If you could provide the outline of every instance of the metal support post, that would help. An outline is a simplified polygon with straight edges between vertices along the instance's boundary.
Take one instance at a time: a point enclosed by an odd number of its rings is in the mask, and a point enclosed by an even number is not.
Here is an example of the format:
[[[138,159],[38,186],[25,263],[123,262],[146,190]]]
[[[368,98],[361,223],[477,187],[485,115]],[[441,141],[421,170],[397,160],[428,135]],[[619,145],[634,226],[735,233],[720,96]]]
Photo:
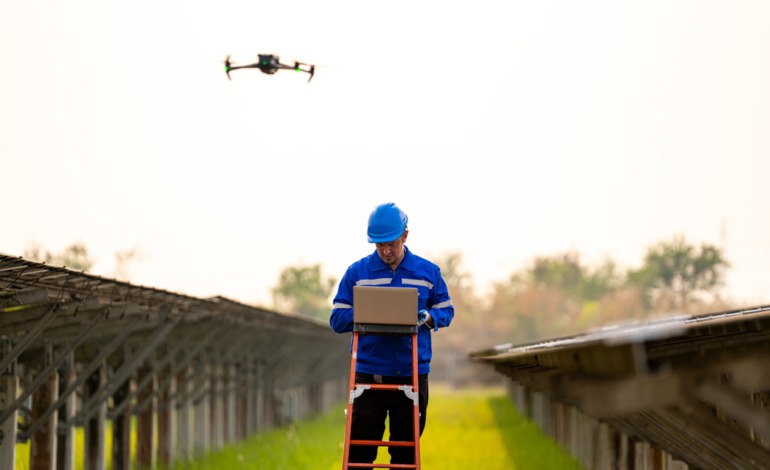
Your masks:
[[[223,369],[222,364],[219,359],[215,359],[211,366],[211,371],[210,416],[212,432],[211,433],[211,445],[214,450],[221,450],[224,444],[223,438],[224,430],[224,416]]]
[[[256,431],[259,432],[268,428],[266,396],[267,392],[264,360],[260,359],[257,364],[256,374],[257,378],[257,386],[255,403],[256,409]]]
[[[59,366],[58,373],[59,379],[58,396],[54,406],[58,406],[57,417],[58,424],[57,429],[57,447],[56,458],[57,462],[56,467],[57,470],[74,470],[75,466],[75,434],[73,426],[69,426],[66,424],[75,413],[76,400],[77,398],[75,393],[70,393],[78,387],[76,384],[77,376],[74,360],[74,352],[70,352]]]
[[[199,455],[207,453],[210,448],[210,430],[211,426],[210,415],[211,408],[210,403],[210,379],[210,374],[208,373],[209,365],[205,358],[200,359],[204,362],[197,366],[197,370],[205,373],[198,376],[198,383],[196,383],[196,390],[203,390],[200,396],[195,398],[195,453]]]
[[[31,437],[30,454],[30,470],[55,470],[56,458],[56,435],[57,413],[53,412],[46,420],[42,428]],[[32,402],[32,420],[36,421],[48,408],[52,406],[58,394],[59,379],[55,369],[43,384],[34,391]],[[53,362],[53,345],[46,340],[43,352],[43,367],[49,367]]]
[[[226,378],[226,405],[225,410],[226,414],[225,427],[225,434],[224,438],[226,443],[231,443],[237,441],[237,431],[238,427],[237,418],[237,384],[236,365],[229,361],[225,366]]]
[[[88,336],[89,334],[103,318],[103,315],[99,313],[94,315],[92,320],[79,334],[76,339],[66,346],[56,359],[41,371],[32,383],[28,385],[26,390],[17,397],[14,403],[4,410],[0,416],[0,422],[4,421],[7,414],[18,407],[31,395],[33,390],[37,389],[50,375],[55,373],[58,366],[67,360],[71,352],[75,350]],[[26,432],[26,438],[37,431],[43,424],[50,414],[55,412],[59,405],[58,403],[53,407],[49,407],[49,409],[42,413],[37,422],[33,423]]]
[[[10,469],[15,468],[16,452],[16,435],[17,429],[18,409],[15,408],[8,413],[6,418],[0,424],[0,468],[6,468]],[[15,402],[19,392],[19,378],[16,373],[16,360],[7,361],[6,368],[0,371],[0,408],[5,409]],[[11,341],[7,338],[1,338],[0,345],[4,356],[9,355],[11,351]]]
[[[124,382],[113,394],[113,402],[115,407],[120,407],[121,411],[112,417],[113,442],[112,443],[112,466],[113,470],[131,470],[131,422],[132,408],[130,404],[131,380],[129,379]],[[129,352],[124,344],[120,351],[120,364],[125,363]]]
[[[248,358],[248,382],[246,419],[246,435],[249,436],[256,433],[258,430],[259,407],[259,397],[258,366],[258,359],[254,358]]]
[[[105,384],[101,389],[95,392],[93,397],[83,403],[81,411],[72,419],[88,420],[99,404],[106,400],[113,394],[115,389],[127,380],[134,374],[141,363],[147,359],[150,355],[155,353],[157,347],[177,324],[173,321],[169,321],[159,328],[139,346],[134,351],[134,355],[129,362],[122,365],[112,376],[110,382]]]
[[[85,470],[105,470],[106,466],[105,438],[106,428],[106,402],[100,402],[96,408],[96,412],[86,421],[84,432],[85,446],[84,450],[85,458],[84,466]],[[103,362],[101,367],[92,374],[86,382],[83,395],[85,399],[92,397],[103,386],[106,381],[106,366]]]
[[[249,391],[249,370],[247,360],[242,360],[235,368],[235,379],[237,391],[235,397],[235,417],[236,421],[235,426],[235,435],[234,439],[238,441],[244,440],[247,436],[248,403]]]
[[[172,368],[170,364],[164,367],[161,372],[161,376],[170,378],[170,383],[160,391],[159,401],[167,405],[162,410],[158,410],[158,460],[163,466],[168,467],[175,453],[174,444],[176,439],[174,439],[176,424],[173,418],[175,410],[174,400],[168,398],[175,392],[176,386],[176,376],[171,373]]]
[[[156,380],[154,377],[149,381],[150,385],[144,388],[142,393],[137,397],[138,401],[148,403],[145,409],[137,418],[137,466],[142,469],[156,469],[156,457],[154,448],[156,431],[155,425],[156,411],[155,402],[152,397],[155,387]],[[149,374],[155,375],[155,372],[151,364],[146,363],[138,369],[138,376],[137,381],[141,381]]]
[[[194,430],[195,429],[194,422],[192,395],[194,384],[192,380],[193,372],[192,367],[188,360],[185,365],[177,374],[177,385],[176,394],[177,412],[176,416],[177,420],[177,456],[184,462],[190,461],[193,456],[194,441],[195,437]]]

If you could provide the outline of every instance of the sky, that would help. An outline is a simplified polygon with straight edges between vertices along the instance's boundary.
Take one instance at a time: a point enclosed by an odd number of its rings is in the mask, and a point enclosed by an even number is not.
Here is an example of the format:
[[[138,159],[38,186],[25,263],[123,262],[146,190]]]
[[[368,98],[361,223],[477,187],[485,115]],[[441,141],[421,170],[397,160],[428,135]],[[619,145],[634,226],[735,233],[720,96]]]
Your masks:
[[[0,225],[0,254],[21,255],[34,242],[55,253],[76,242],[85,244],[96,262],[92,272],[108,276],[115,271],[114,253],[133,249],[139,254],[126,271],[131,282],[201,297],[221,295],[243,302],[266,305],[283,267],[321,263],[324,274],[339,279],[348,265],[373,251],[365,236],[368,214],[380,202],[395,201],[410,217],[409,249],[431,259],[458,252],[481,292],[539,257],[577,251],[587,266],[612,258],[623,268],[639,268],[647,247],[681,234],[692,244],[708,243],[722,248],[731,265],[723,295],[748,305],[770,301],[770,222],[765,181],[770,169],[770,3],[765,0],[436,2],[280,1],[137,1],[126,3],[92,1],[0,0],[0,195],[4,203]],[[234,65],[254,62],[258,53],[278,54],[283,61],[317,63],[315,78],[285,70],[271,76],[255,70],[237,70],[228,82],[222,63],[229,54]]]

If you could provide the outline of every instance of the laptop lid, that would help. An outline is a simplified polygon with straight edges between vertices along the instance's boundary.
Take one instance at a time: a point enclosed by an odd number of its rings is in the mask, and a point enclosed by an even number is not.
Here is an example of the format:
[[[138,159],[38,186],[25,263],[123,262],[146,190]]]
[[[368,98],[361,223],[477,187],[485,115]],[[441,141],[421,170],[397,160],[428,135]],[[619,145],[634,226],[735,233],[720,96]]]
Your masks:
[[[409,287],[354,286],[353,291],[354,323],[382,324],[395,325],[407,325],[414,326],[417,322],[418,296],[418,289]]]

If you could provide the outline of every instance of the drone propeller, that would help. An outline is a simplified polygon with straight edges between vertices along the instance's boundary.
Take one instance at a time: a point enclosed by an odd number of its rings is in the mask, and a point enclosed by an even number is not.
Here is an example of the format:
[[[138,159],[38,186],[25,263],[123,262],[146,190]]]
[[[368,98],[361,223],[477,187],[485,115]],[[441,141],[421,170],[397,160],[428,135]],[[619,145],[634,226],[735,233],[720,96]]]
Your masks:
[[[315,69],[315,65],[311,64],[303,63],[295,61],[294,64],[294,70],[298,72],[304,72],[309,73],[308,84],[310,81],[313,77]],[[302,66],[308,66],[311,68],[307,69],[303,69]]]
[[[229,80],[231,81],[230,73],[231,67],[230,60],[230,56],[229,54],[226,58],[226,59],[224,62],[225,67],[225,71]]]

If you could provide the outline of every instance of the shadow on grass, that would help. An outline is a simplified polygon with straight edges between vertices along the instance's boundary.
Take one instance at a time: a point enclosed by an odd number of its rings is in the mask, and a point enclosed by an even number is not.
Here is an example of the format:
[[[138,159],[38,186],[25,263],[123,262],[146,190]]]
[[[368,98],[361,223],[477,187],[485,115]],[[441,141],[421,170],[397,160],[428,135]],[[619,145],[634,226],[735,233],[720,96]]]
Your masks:
[[[505,448],[516,468],[525,469],[535,468],[542,469],[569,469],[582,470],[581,465],[535,424],[519,413],[508,396],[504,394],[489,397],[487,401],[501,434]]]

